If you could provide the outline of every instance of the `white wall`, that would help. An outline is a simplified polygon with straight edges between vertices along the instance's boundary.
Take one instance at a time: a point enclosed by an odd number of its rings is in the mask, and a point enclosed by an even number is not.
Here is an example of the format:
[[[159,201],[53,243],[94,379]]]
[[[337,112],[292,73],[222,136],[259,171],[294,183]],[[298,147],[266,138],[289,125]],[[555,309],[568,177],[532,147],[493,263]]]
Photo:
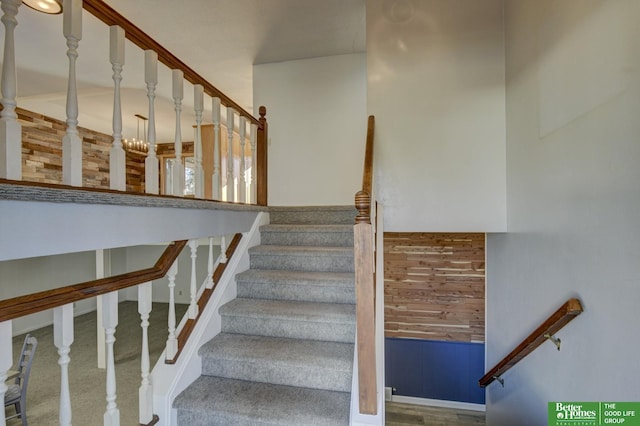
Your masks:
[[[504,56],[502,13],[502,0],[429,0],[413,1],[367,0],[367,27],[368,113],[376,116],[376,150],[378,199],[385,205],[385,230],[390,231],[504,231],[506,227]]]
[[[364,54],[344,55],[257,65],[253,68],[254,99],[255,112],[261,104],[266,106],[269,125],[268,178],[268,205],[353,205],[355,193],[361,188],[362,172],[367,120],[366,103],[366,62]]]
[[[494,365],[569,297],[580,297],[585,311],[558,334],[562,341],[561,352],[548,342],[504,375],[505,387],[492,383],[487,390],[487,425],[538,425],[547,423],[547,401],[640,401],[637,332],[640,321],[640,285],[637,265],[640,258],[640,168],[637,163],[640,158],[640,51],[637,44],[640,37],[640,3],[636,0],[512,0],[505,2],[507,77],[507,161],[509,234],[490,235],[487,242],[487,368]]]

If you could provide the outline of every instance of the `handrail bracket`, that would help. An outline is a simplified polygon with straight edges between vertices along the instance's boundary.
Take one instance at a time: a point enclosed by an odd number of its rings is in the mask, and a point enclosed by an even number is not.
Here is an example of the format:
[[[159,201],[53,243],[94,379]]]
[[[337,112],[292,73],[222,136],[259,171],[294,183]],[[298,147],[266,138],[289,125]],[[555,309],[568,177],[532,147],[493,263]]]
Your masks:
[[[543,335],[543,337],[549,340],[553,343],[554,343],[557,348],[558,351],[560,351],[561,347],[561,340],[560,338],[556,338],[555,335],[552,335],[548,333]]]

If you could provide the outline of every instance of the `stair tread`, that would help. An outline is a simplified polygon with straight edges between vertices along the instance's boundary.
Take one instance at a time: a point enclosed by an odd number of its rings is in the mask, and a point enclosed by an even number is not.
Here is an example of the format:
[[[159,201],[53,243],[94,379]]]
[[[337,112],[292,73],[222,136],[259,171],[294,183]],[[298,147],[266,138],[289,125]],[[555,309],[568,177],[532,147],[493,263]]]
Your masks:
[[[279,270],[257,269],[250,269],[236,275],[236,282],[243,282],[270,283],[276,282],[280,284],[307,284],[316,286],[335,287],[350,287],[354,286],[355,280],[355,276],[353,272],[325,272],[303,271]]]
[[[325,256],[353,256],[353,247],[343,246],[298,246],[276,245],[258,245],[249,249],[249,254],[259,254],[280,255],[285,256],[289,255],[306,256],[311,256],[316,257],[321,254]]]
[[[204,358],[212,358],[218,360],[234,360],[246,362],[258,362],[268,360],[270,364],[281,364],[295,366],[312,366],[319,369],[329,369],[342,370],[350,374],[353,362],[353,344],[286,338],[222,333],[201,347],[199,354]]]
[[[275,319],[282,319],[300,321],[338,323],[355,323],[355,306],[351,304],[342,304],[277,300],[259,299],[237,298],[220,307],[219,314],[221,315],[251,317],[254,318],[262,318],[267,317]]]
[[[206,425],[311,425],[349,425],[350,393],[268,384],[206,376],[201,376],[175,399],[174,406],[179,410],[178,417],[179,423],[193,426]]]
[[[310,232],[345,233],[353,233],[353,225],[343,224],[268,224],[260,227],[260,232]]]

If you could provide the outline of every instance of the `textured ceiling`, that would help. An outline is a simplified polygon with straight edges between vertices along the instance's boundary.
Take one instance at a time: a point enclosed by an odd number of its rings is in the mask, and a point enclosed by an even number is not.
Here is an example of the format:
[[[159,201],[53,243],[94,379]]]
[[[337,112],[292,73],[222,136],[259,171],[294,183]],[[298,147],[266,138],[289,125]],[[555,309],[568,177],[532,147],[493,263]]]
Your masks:
[[[365,0],[134,0],[106,0],[106,2],[247,110],[252,112],[252,65],[257,64],[365,51]],[[66,77],[68,70],[65,41],[62,35],[62,16],[48,16],[21,6],[16,31],[16,51],[19,85],[18,106],[61,119],[65,118]],[[111,119],[113,106],[112,73],[108,50],[108,27],[85,12],[83,18],[83,37],[80,43],[77,67],[80,110],[79,125],[111,134]],[[133,114],[147,115],[147,103],[144,81],[142,51],[127,41],[123,81],[123,116],[126,136],[134,136],[136,124]],[[173,108],[170,71],[160,65],[157,104],[158,141],[173,140]],[[184,93],[183,140],[193,139],[188,128],[194,123],[192,108],[193,87],[185,82]],[[205,122],[211,121],[205,111]],[[211,107],[205,101],[205,110]]]

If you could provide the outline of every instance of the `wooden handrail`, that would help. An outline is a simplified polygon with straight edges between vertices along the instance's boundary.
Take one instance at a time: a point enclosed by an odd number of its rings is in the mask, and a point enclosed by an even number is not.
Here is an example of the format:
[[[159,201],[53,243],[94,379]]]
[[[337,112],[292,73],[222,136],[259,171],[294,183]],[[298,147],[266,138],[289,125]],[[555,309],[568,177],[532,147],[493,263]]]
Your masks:
[[[360,413],[373,415],[377,414],[377,378],[375,342],[375,287],[374,236],[374,227],[371,220],[371,200],[373,165],[374,117],[369,115],[363,177],[362,190],[357,192],[355,198],[355,205],[358,211],[354,228],[354,253],[356,300],[356,313],[358,368],[359,408]]]
[[[227,262],[218,264],[218,265],[212,276],[213,286],[211,289],[205,288],[205,289],[197,302],[198,306],[198,314],[195,319],[188,319],[177,337],[178,345],[178,349],[174,358],[165,360],[165,364],[175,364],[194,329],[209,300],[217,286],[219,281],[229,262],[228,260]],[[234,236],[225,253],[226,257],[230,260],[235,252],[239,244],[242,237],[241,233],[234,234]]]
[[[533,332],[526,338],[512,351],[479,380],[480,387],[485,387],[495,380],[529,354],[561,329],[583,311],[582,305],[578,299],[573,298],[568,300]]]
[[[173,242],[168,246],[153,267],[95,280],[40,292],[5,300],[0,302],[0,322],[9,320],[76,302],[154,280],[164,277],[186,244],[187,240]]]
[[[169,68],[182,70],[186,80],[193,84],[201,84],[208,95],[220,98],[222,104],[232,108],[255,124],[261,127],[261,122],[225,94],[210,83],[134,24],[107,4],[102,0],[83,0],[83,8],[107,25],[117,25],[123,28],[125,32],[125,37],[143,50],[154,50],[158,55],[158,60]]]

